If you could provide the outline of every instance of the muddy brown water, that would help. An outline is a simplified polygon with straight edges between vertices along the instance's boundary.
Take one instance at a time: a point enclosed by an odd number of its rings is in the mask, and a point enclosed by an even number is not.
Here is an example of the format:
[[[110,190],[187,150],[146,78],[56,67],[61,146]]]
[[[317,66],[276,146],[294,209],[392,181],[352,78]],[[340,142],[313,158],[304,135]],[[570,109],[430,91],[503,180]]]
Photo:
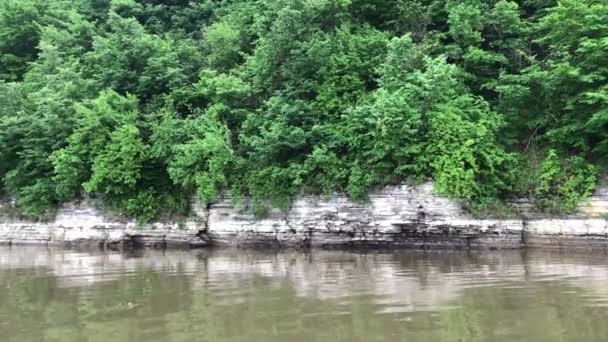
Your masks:
[[[533,251],[483,252],[428,252],[406,251],[381,252],[311,251],[261,251],[222,249],[191,251],[141,251],[128,253],[79,251],[16,246],[0,248],[0,341],[190,341],[261,341],[265,342],[282,341],[534,341],[608,341],[608,255],[601,253],[585,254]]]

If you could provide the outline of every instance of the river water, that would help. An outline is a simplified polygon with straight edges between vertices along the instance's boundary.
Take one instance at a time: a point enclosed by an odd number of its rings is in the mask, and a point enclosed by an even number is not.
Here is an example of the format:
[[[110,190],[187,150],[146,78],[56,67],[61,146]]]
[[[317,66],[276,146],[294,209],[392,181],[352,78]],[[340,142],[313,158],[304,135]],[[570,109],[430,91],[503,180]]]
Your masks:
[[[245,342],[352,341],[608,341],[608,256],[604,254],[566,254],[555,252],[525,251],[497,252],[374,252],[314,251],[307,253],[295,251],[206,250],[192,251],[142,251],[130,253],[88,252],[28,247],[1,247],[0,252],[0,341],[172,341],[241,341]]]

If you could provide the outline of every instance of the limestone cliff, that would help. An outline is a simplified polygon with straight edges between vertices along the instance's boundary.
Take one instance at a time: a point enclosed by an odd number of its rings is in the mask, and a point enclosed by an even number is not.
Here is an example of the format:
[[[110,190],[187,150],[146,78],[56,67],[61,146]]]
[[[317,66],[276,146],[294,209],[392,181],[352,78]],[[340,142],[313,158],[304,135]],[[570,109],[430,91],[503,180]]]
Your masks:
[[[176,246],[185,246],[198,247],[207,245],[208,241],[204,233],[206,226],[206,208],[201,209],[195,206],[194,215],[184,222],[160,222],[144,225],[138,225],[135,221],[111,214],[86,203],[71,203],[60,207],[54,219],[49,222],[32,222],[0,219],[0,244],[36,244],[59,245],[89,245],[112,246],[125,245],[155,247]]]
[[[195,205],[192,216],[181,223],[156,223],[139,227],[134,221],[113,217],[87,204],[69,204],[60,208],[54,220],[46,223],[17,222],[13,220],[0,221],[0,244],[69,244],[84,243],[106,245],[180,246],[229,245],[264,245],[318,247],[448,248],[487,248],[558,247],[608,248],[608,228],[606,222],[608,210],[608,189],[599,189],[586,204],[581,205],[577,213],[568,216],[552,217],[534,212],[525,199],[514,203],[520,214],[515,219],[478,219],[467,214],[458,203],[433,193],[431,183],[418,186],[394,186],[372,193],[368,203],[357,203],[340,194],[328,197],[307,196],[296,200],[286,212],[274,210],[265,219],[256,219],[247,208],[234,208],[227,198],[205,207]]]
[[[458,203],[432,194],[432,184],[426,184],[421,186],[407,186],[389,187],[370,195],[369,203],[363,204],[354,202],[342,195],[335,195],[329,198],[317,197],[304,197],[294,202],[287,213],[275,211],[263,220],[257,220],[246,210],[235,210],[227,200],[211,205],[209,210],[208,229],[209,236],[214,242],[226,244],[248,244],[271,243],[286,245],[304,245],[325,247],[346,245],[355,246],[360,245],[376,247],[453,248],[483,247],[490,248],[520,248],[523,225],[521,220],[505,220],[475,219],[466,214]]]

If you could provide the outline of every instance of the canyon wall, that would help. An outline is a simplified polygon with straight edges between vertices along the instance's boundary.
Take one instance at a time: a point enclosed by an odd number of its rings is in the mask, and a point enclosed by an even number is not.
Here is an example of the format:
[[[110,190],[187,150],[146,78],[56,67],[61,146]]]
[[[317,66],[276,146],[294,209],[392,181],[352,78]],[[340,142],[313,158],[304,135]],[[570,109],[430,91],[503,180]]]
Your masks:
[[[394,186],[372,193],[367,203],[355,203],[342,195],[324,197],[306,196],[295,201],[287,211],[273,210],[264,219],[256,219],[247,208],[235,208],[227,198],[205,207],[195,205],[191,217],[179,223],[157,223],[140,226],[134,221],[109,215],[89,204],[68,204],[60,208],[54,220],[44,223],[25,222],[0,218],[0,244],[47,244],[51,245],[90,244],[109,246],[133,245],[138,246],[184,246],[199,247],[209,244],[243,246],[347,247],[409,248],[506,249],[528,247],[553,247],[602,249],[608,247],[608,188],[601,188],[573,215],[554,217],[534,212],[530,204],[524,200],[513,203],[518,213],[513,219],[475,218],[465,212],[458,203],[433,193],[431,183],[418,186]]]

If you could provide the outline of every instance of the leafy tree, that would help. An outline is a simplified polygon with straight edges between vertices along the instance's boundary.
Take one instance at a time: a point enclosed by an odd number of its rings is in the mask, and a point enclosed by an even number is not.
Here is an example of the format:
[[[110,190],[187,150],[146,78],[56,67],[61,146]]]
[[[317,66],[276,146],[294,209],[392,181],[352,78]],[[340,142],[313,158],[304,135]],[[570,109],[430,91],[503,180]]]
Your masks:
[[[36,22],[43,18],[46,7],[43,1],[35,0],[27,0],[23,1],[13,0],[7,0],[0,3],[0,79],[12,81],[20,80],[28,67],[28,63],[32,62],[36,59],[38,52],[37,46],[39,41],[40,33],[40,29]]]
[[[592,194],[595,188],[597,171],[595,167],[586,163],[581,157],[572,157],[565,159],[560,158],[555,150],[549,150],[545,158],[536,169],[537,171],[532,176],[528,191],[537,209],[554,213],[571,213],[575,211],[577,206],[582,199]]]
[[[17,207],[25,216],[42,217],[59,204],[83,196],[98,197],[115,210],[145,221],[187,213],[191,194],[209,202],[226,190],[238,199],[251,198],[252,210],[261,215],[272,206],[286,209],[298,194],[343,192],[363,201],[373,188],[402,182],[434,180],[436,191],[460,200],[471,210],[488,209],[517,196],[530,196],[541,211],[570,212],[590,194],[608,159],[608,122],[607,65],[608,6],[601,0],[447,0],[233,0],[229,1],[143,0],[4,0],[0,6],[0,192],[14,198]]]
[[[124,193],[122,187],[126,191],[134,186],[139,177],[138,170],[141,166],[143,148],[136,125],[139,113],[137,100],[134,96],[122,97],[112,90],[104,92],[89,104],[79,104],[76,108],[77,121],[75,130],[70,137],[68,146],[55,152],[51,158],[55,171],[54,179],[57,185],[57,193],[64,198],[72,198],[80,193],[82,185],[89,192],[99,192],[112,195],[119,195]],[[116,181],[116,185],[111,184]]]
[[[169,175],[174,182],[185,188],[196,188],[198,196],[202,201],[209,202],[213,200],[219,195],[219,191],[227,185],[226,178],[230,171],[230,167],[233,162],[233,153],[230,144],[229,130],[217,120],[218,107],[211,107],[206,113],[195,119],[187,121],[184,126],[188,140],[181,144],[174,145],[172,149],[172,158],[168,166]]]

